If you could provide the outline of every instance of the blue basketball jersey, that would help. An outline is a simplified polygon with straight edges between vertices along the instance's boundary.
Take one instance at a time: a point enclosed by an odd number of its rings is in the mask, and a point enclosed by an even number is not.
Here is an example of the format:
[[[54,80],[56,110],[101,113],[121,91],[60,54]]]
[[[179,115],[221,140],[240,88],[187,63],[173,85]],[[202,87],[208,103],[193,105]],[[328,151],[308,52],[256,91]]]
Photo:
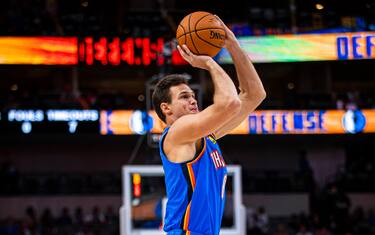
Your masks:
[[[215,235],[219,234],[225,203],[225,187],[227,176],[227,169],[219,147],[213,135],[208,136],[203,138],[203,147],[200,153],[196,154],[195,158],[190,161],[182,163],[174,163],[168,160],[163,150],[163,141],[169,129],[169,127],[164,130],[160,142],[160,153],[164,169],[166,189],[168,199],[166,208],[166,212],[164,226],[164,230],[169,235],[179,235],[184,234],[189,235],[200,235],[204,234]]]

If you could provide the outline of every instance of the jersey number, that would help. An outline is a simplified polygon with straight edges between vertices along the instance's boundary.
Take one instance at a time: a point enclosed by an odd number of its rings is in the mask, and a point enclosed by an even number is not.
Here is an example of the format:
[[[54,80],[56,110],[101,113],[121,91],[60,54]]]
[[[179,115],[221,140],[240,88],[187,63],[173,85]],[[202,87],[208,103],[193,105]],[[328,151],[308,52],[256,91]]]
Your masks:
[[[226,183],[227,179],[227,175],[225,173],[222,186],[221,197],[223,200],[224,196]]]

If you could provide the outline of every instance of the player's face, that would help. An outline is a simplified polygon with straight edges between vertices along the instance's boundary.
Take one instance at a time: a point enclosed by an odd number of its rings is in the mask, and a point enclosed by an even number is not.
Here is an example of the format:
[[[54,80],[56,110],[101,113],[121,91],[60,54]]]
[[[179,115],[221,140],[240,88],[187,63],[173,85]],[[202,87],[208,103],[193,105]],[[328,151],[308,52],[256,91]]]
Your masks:
[[[199,111],[197,104],[197,100],[195,98],[195,94],[194,92],[188,85],[184,84],[179,84],[181,85],[171,87],[170,89],[171,95],[171,102],[170,107],[174,116],[177,117],[177,118],[187,114],[191,114],[198,113]]]

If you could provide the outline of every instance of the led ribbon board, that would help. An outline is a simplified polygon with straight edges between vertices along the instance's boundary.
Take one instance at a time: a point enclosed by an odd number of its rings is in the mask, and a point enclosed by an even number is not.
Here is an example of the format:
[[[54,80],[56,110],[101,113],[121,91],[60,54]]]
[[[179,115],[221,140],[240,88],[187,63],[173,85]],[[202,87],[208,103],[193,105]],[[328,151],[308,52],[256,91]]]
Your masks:
[[[44,134],[50,133],[63,134],[79,134],[83,133],[90,134],[113,135],[140,135],[149,132],[160,135],[166,126],[157,116],[154,111],[147,112],[138,110],[114,110],[110,111],[86,110],[19,110],[13,109],[0,113],[0,134]],[[255,135],[282,134],[344,134],[367,133],[375,133],[375,109],[370,109],[366,110],[260,110],[252,113],[237,127],[229,134]]]
[[[102,37],[98,38],[88,37],[78,39],[77,37],[0,37],[0,64],[71,65],[77,64],[109,66],[128,65],[140,65],[147,66],[152,64],[161,65],[166,63],[165,55],[169,53],[172,65],[181,65],[186,63],[175,49],[170,52],[164,39],[136,38]],[[249,54],[253,62],[287,62],[310,61],[345,60],[362,59],[375,59],[375,32],[359,32],[357,33],[315,34],[293,35],[279,35],[252,37],[239,37],[242,48]],[[215,58],[220,63],[233,63],[227,50],[223,49]]]
[[[91,65],[113,66],[124,65],[140,65],[147,66],[152,64],[159,65],[167,64],[165,56],[166,44],[163,38],[159,38],[152,40],[149,38],[134,38],[102,37],[98,38],[90,37],[81,38],[73,37],[0,37],[0,64],[22,64],[45,65],[74,65],[78,64]],[[171,63],[177,65],[186,63],[179,54],[176,49],[171,52]]]
[[[264,111],[255,111],[229,134],[334,134],[357,133],[375,133],[375,110],[358,110],[354,111],[334,110],[301,110],[297,111],[277,110],[268,110]],[[117,111],[101,111],[100,118],[100,130],[102,135],[122,135],[143,134],[150,130],[153,133],[161,133],[166,126],[157,116],[153,111],[148,114],[146,112],[126,110],[119,110]]]
[[[23,64],[46,65],[73,65],[78,63],[77,50],[77,38],[73,37],[0,37],[0,64]]]
[[[245,133],[254,134],[334,134],[357,133],[375,133],[375,110],[366,110],[344,111],[344,110],[294,111],[277,110],[273,111],[269,110],[270,111],[257,111],[251,114],[245,122],[236,129],[240,135]]]
[[[241,46],[249,55],[253,62],[290,62],[313,61],[347,60],[360,59],[375,59],[375,32],[359,32],[356,33],[315,34],[295,35],[279,35],[252,37],[243,37],[239,38]],[[216,59],[221,63],[233,63],[227,50],[223,49]]]

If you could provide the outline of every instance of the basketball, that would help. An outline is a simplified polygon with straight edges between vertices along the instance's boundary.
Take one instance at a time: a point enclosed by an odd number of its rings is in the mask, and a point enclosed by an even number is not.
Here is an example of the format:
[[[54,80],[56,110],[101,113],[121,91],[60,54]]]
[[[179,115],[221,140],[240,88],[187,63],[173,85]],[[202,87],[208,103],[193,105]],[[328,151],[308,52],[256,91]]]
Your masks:
[[[224,44],[225,38],[226,36],[224,28],[220,20],[214,15],[208,12],[201,11],[197,11],[190,14],[184,17],[178,26],[176,34],[176,38],[180,47],[185,43],[192,53],[199,55],[207,55],[213,57],[220,51]]]

